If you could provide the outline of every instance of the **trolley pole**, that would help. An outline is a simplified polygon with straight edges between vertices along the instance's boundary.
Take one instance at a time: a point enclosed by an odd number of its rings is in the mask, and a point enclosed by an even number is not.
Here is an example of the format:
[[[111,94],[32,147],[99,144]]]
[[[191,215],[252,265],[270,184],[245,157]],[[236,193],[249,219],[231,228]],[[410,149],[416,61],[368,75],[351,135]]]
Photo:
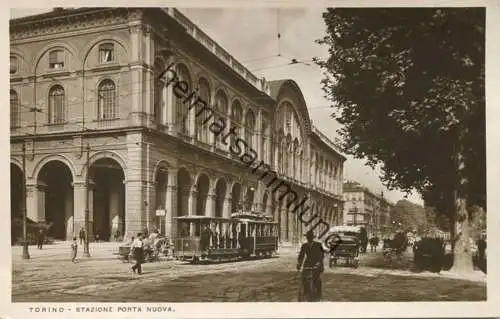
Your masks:
[[[87,257],[92,257],[90,256],[89,245],[89,233],[90,229],[89,212],[89,200],[90,188],[89,190],[90,182],[90,147],[88,143],[87,142],[86,151],[86,161],[87,165],[86,184],[86,189],[85,212],[85,231],[84,252],[84,256]]]
[[[23,181],[22,185],[23,199],[22,211],[23,219],[23,242],[22,259],[30,259],[28,243],[27,232],[27,201],[26,178],[26,148],[23,140],[22,149],[22,155],[23,177]]]

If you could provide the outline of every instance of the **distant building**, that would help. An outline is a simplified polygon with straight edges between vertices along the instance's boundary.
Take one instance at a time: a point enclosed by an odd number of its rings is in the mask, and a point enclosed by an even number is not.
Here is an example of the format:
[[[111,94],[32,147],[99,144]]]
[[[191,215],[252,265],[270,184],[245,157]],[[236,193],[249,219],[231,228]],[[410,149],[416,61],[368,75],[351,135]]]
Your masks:
[[[393,206],[390,202],[385,199],[382,192],[379,196],[366,187],[354,181],[348,181],[343,184],[344,210],[344,225],[360,225],[365,226],[368,232],[369,236],[376,234],[380,237],[383,237],[391,232],[391,227],[390,212]]]

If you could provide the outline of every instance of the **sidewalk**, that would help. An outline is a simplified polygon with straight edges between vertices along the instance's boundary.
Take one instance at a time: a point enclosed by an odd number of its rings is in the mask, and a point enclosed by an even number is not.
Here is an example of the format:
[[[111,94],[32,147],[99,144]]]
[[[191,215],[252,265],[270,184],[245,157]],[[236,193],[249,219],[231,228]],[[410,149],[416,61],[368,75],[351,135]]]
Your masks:
[[[71,241],[59,241],[52,244],[44,245],[42,250],[38,249],[36,245],[30,245],[28,251],[29,251],[30,259],[45,259],[50,256],[54,258],[59,257],[67,258],[71,253]],[[111,257],[116,258],[114,254],[118,252],[118,248],[121,243],[119,242],[101,242],[97,243],[89,243],[89,250],[91,255],[94,259],[109,258]],[[13,246],[11,248],[12,260],[21,260],[23,247],[21,246]],[[78,249],[78,255],[83,254],[84,246],[79,244]]]

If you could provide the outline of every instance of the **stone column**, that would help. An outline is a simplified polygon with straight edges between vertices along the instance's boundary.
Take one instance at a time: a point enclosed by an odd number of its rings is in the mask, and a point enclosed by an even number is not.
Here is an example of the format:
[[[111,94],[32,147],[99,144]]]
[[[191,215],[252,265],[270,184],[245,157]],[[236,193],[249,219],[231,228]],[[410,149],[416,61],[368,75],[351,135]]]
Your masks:
[[[209,192],[206,199],[206,205],[205,216],[215,217],[215,212],[216,206],[215,208],[216,200],[216,194],[211,191],[209,191]]]
[[[130,54],[131,84],[130,91],[133,92],[130,99],[131,103],[131,125],[143,125],[144,107],[145,104],[143,100],[143,92],[145,92],[143,85],[145,81],[142,62],[143,56],[143,27],[138,23],[129,26],[130,32],[130,38],[131,50]]]
[[[85,228],[85,205],[87,188],[84,181],[74,181],[73,184],[74,197],[73,206],[73,230],[74,236],[78,236],[79,232],[81,228]]]
[[[286,242],[288,241],[287,227],[287,216],[286,205],[284,205],[283,202],[280,211],[280,226],[281,240],[282,242]]]
[[[229,218],[232,212],[231,211],[232,203],[232,199],[229,192],[229,194],[227,194],[224,200],[223,207],[223,217],[225,218]]]
[[[197,211],[197,191],[194,189],[190,191],[188,201],[188,209],[189,207],[188,215],[191,216],[196,215]],[[190,227],[190,236],[193,236],[195,233],[195,229],[193,224],[191,224]]]
[[[188,117],[189,115],[188,123],[189,127],[188,128],[189,135],[192,139],[193,141],[197,140],[196,131],[196,107],[192,107],[191,110],[188,111]],[[187,103],[183,105],[185,106],[183,107],[187,107],[192,103]],[[194,89],[191,87],[192,88],[187,88],[190,90]]]
[[[132,236],[136,236],[138,232],[142,232],[146,226],[146,219],[147,217],[145,201],[150,200],[146,198],[146,172],[144,156],[144,151],[142,148],[142,137],[141,133],[131,132],[127,134],[127,161],[128,161],[125,185],[126,202],[125,233],[125,237],[129,238]]]
[[[175,100],[173,92],[173,85],[171,82],[167,87],[166,85],[165,94],[165,101],[164,112],[169,134],[174,135],[175,135],[176,131],[176,115]],[[168,77],[170,77],[172,76],[169,71],[168,73]],[[166,81],[168,82],[168,78]]]
[[[45,221],[45,193],[47,185],[40,182],[37,184],[26,185],[27,197],[27,217],[32,220],[36,222],[41,222]]]
[[[165,220],[165,235],[169,237],[171,241],[177,234],[177,223],[173,217],[177,215],[177,178],[178,168],[169,168],[168,171],[167,187],[164,206],[166,211]]]
[[[74,232],[74,228],[73,230],[74,225],[73,206],[74,206],[73,201],[73,190],[71,189],[67,189],[65,193],[65,210],[66,232],[66,240],[72,240],[72,239]]]

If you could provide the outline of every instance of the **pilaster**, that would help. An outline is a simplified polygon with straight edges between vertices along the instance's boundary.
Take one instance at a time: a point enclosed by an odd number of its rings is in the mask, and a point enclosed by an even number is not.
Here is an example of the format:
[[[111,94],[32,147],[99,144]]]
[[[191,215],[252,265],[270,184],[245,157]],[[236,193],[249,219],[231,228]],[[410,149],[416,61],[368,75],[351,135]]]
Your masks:
[[[41,222],[45,221],[45,193],[47,186],[46,184],[39,182],[40,183],[26,185],[27,197],[26,201],[27,207],[26,206],[27,213],[27,217],[32,220],[36,222]]]
[[[168,168],[168,181],[165,200],[166,200],[165,205],[166,210],[165,221],[165,233],[171,240],[176,237],[177,233],[177,225],[175,220],[173,217],[177,215],[177,181],[178,169],[174,168]]]

